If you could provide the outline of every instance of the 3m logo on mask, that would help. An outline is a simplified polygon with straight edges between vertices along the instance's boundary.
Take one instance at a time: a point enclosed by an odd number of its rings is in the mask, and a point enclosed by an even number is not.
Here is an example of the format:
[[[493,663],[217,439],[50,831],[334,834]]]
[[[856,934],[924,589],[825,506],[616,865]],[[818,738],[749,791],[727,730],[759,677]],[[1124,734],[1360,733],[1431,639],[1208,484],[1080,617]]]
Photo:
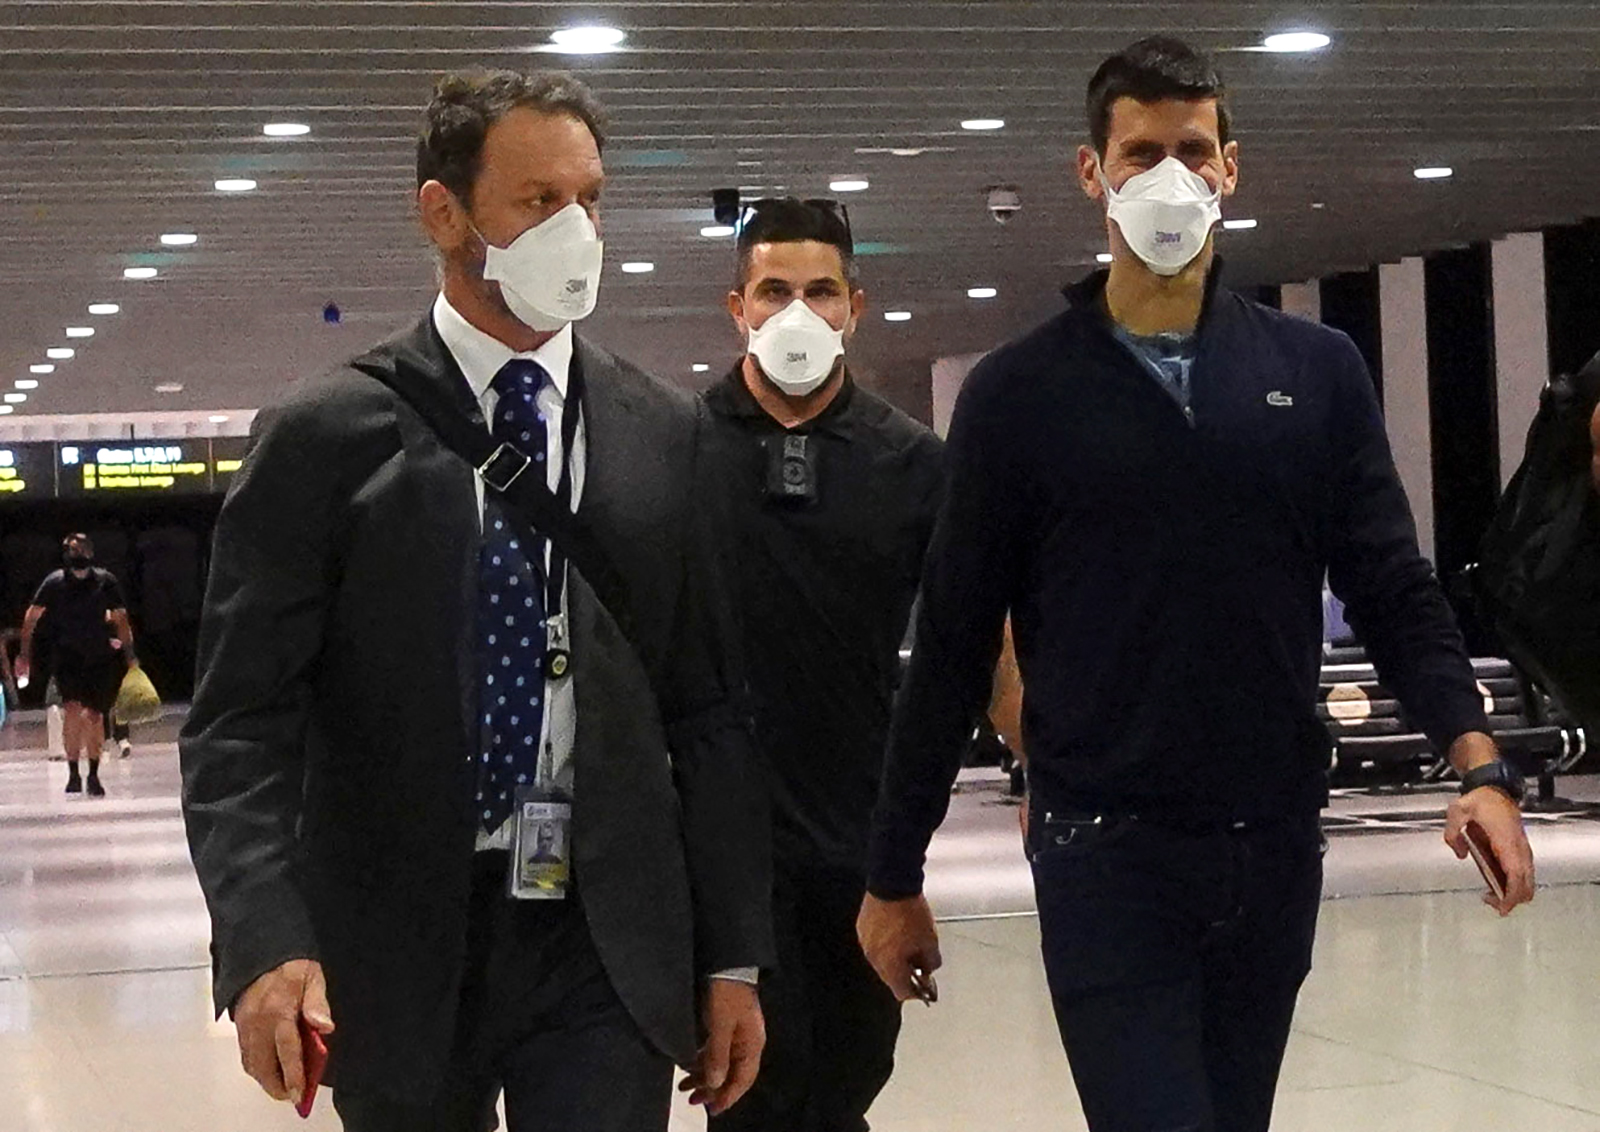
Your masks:
[[[1154,235],[1154,241],[1157,246],[1179,245],[1183,242],[1184,234],[1180,232],[1173,232],[1157,231]]]
[[[789,351],[786,356],[786,362],[789,364],[805,364],[809,359],[809,355],[808,351]]]
[[[586,277],[569,278],[565,286],[565,290],[568,295],[576,297],[586,295],[590,287],[590,280]]]

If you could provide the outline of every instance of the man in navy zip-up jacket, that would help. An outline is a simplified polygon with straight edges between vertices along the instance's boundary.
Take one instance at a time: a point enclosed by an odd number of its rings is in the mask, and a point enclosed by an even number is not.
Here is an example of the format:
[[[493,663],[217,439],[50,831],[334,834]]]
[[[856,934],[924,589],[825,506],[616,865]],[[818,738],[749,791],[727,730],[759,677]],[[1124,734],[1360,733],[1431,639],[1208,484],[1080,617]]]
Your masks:
[[[1031,796],[1029,839],[1051,992],[1076,1083],[1093,1132],[1266,1132],[1297,993],[1309,967],[1322,879],[1318,812],[1325,803],[1330,740],[1315,716],[1325,575],[1407,714],[1456,764],[1468,789],[1452,809],[1448,840],[1464,856],[1463,823],[1482,824],[1512,879],[1501,913],[1532,897],[1533,869],[1516,802],[1521,783],[1498,759],[1462,640],[1417,539],[1370,377],[1345,335],[1256,305],[1218,286],[1212,229],[1239,176],[1220,84],[1208,62],[1177,41],[1156,38],[1109,60],[1089,87],[1094,142],[1079,159],[1085,192],[1109,203],[1113,267],[1068,290],[1068,311],[985,359],[968,378],[950,426],[948,496],[929,550],[910,669],[896,706],[860,930],[870,960],[900,997],[930,996],[938,939],[921,893],[926,845],[945,814],[963,743],[986,702],[1008,611],[1025,691],[1023,718]]]

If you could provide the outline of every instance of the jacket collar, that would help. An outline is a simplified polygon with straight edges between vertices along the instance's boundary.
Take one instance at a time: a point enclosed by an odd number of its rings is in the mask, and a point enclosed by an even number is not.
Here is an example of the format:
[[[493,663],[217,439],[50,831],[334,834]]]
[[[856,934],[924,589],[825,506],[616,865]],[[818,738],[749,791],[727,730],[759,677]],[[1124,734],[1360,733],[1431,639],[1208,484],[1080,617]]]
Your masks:
[[[742,357],[722,381],[706,392],[707,405],[720,414],[735,419],[764,421],[775,427],[781,427],[759,403],[746,385]],[[826,431],[842,436],[847,435],[852,415],[851,411],[858,399],[858,390],[852,374],[846,365],[842,388],[821,414],[791,431]]]
[[[1104,294],[1110,275],[1110,268],[1101,268],[1076,283],[1065,286],[1062,290],[1071,313],[1087,313],[1102,320],[1105,312]],[[1197,336],[1206,329],[1214,314],[1218,297],[1229,293],[1221,284],[1224,264],[1221,255],[1215,257],[1207,277],[1200,317],[1196,330]]]

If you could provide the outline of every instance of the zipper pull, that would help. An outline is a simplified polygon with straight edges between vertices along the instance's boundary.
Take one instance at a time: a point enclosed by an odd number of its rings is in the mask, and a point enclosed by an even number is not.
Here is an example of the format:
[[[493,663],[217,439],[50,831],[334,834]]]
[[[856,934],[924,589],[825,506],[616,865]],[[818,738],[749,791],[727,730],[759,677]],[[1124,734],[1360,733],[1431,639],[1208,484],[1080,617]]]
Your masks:
[[[1191,428],[1196,427],[1196,417],[1192,406],[1185,406],[1183,410],[1186,419]]]

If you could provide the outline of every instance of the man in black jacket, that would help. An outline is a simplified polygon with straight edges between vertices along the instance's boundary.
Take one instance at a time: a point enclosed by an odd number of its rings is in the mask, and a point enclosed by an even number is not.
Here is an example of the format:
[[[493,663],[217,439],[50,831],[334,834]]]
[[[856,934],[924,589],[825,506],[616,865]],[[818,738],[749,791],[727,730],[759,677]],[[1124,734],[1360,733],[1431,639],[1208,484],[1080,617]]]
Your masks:
[[[201,682],[181,744],[189,843],[212,916],[216,1006],[234,1012],[245,1068],[276,1099],[302,1093],[300,1021],[327,1035],[335,1106],[351,1132],[482,1132],[503,1087],[511,1129],[630,1132],[667,1126],[673,1062],[690,1068],[695,1101],[721,1112],[750,1086],[764,1043],[755,969],[771,966],[768,847],[749,724],[711,538],[701,522],[702,433],[694,401],[575,336],[571,323],[592,310],[599,275],[600,115],[589,93],[571,78],[497,73],[446,77],[436,90],[418,145],[419,214],[440,259],[441,294],[416,328],[296,391],[265,414],[218,525],[201,641]],[[627,611],[610,609],[546,531],[529,532],[502,489],[516,467],[594,536],[623,588]],[[477,475],[388,384],[419,382],[502,446]]]
[[[705,393],[722,499],[730,518],[730,574],[773,807],[775,862],[774,918],[780,965],[760,989],[770,1037],[757,1085],[737,1109],[711,1122],[712,1132],[866,1132],[866,1113],[892,1073],[902,1008],[863,958],[853,927],[865,890],[866,839],[879,784],[899,655],[942,487],[942,446],[933,433],[855,382],[844,355],[864,308],[847,214],[837,202],[774,198],[756,202],[745,218],[738,241],[736,286],[728,305],[748,349],[724,380]]]
[[[949,484],[924,578],[911,667],[896,709],[860,927],[869,958],[903,1000],[940,961],[936,931],[921,892],[925,849],[946,810],[961,746],[986,699],[1008,609],[1021,671],[1031,811],[1029,838],[1051,994],[1076,1085],[1093,1132],[1266,1132],[1298,990],[1309,969],[1321,887],[1320,807],[1325,803],[1329,739],[1314,715],[1321,641],[1320,590],[1326,574],[1385,680],[1465,778],[1446,836],[1462,857],[1467,820],[1481,824],[1511,879],[1501,914],[1533,897],[1533,866],[1516,801],[1521,781],[1498,759],[1464,647],[1430,566],[1421,556],[1370,378],[1345,336],[1255,305],[1218,287],[1212,233],[1239,174],[1220,81],[1207,61],[1176,40],[1153,38],[1110,59],[1091,80],[1088,102],[1093,144],[1079,153],[1083,191],[1106,204],[1114,264],[1068,292],[1068,311],[987,358],[972,372],[955,410],[948,446]]]

